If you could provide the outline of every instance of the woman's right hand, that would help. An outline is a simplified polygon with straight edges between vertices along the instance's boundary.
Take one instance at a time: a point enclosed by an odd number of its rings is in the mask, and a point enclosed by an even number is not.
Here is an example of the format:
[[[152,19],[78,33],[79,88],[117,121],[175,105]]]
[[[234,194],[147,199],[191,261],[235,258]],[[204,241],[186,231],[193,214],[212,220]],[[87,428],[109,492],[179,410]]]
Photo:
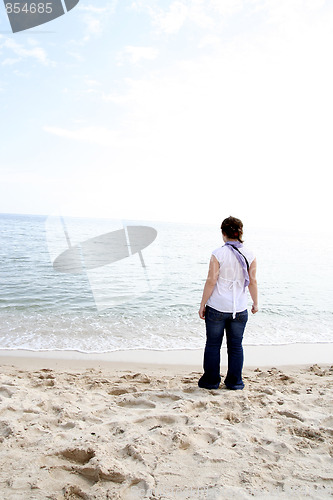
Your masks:
[[[204,319],[205,317],[205,305],[201,305],[199,309],[199,315],[201,319]]]

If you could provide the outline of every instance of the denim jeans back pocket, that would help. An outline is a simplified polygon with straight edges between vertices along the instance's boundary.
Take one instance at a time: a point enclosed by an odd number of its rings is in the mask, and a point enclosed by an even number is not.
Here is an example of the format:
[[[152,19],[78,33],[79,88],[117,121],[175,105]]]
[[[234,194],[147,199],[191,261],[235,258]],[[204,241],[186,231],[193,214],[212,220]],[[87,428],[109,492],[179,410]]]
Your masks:
[[[206,317],[208,320],[215,321],[221,321],[223,318],[223,312],[218,311],[208,306],[207,308],[206,306]]]
[[[248,319],[248,313],[247,308],[246,310],[236,313],[236,321],[238,321],[242,323],[246,323]]]

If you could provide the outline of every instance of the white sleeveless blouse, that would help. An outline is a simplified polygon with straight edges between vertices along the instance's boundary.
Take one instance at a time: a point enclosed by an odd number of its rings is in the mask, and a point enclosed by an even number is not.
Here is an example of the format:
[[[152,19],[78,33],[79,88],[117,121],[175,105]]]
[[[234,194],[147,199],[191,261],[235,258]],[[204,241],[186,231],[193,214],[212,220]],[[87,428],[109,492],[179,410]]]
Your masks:
[[[219,276],[213,291],[207,302],[207,305],[221,312],[233,313],[234,318],[237,312],[241,312],[247,308],[247,287],[244,291],[244,276],[242,268],[232,250],[226,245],[217,249],[212,252],[220,264]],[[238,249],[246,258],[250,266],[255,257],[252,251],[244,246]]]

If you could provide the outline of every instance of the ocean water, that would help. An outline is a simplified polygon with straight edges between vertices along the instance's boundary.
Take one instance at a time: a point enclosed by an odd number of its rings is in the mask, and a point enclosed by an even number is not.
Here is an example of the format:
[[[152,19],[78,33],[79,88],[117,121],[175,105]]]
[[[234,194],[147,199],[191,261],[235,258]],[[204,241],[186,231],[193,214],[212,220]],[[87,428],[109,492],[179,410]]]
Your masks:
[[[77,350],[83,352],[106,352],[126,349],[153,349],[162,350],[203,348],[205,340],[205,328],[197,313],[212,250],[223,244],[219,228],[208,225],[177,224],[160,222],[70,218],[59,215],[41,216],[1,214],[0,219],[1,237],[0,260],[0,349],[57,350]],[[246,345],[333,342],[333,239],[323,241],[307,233],[303,233],[251,228],[245,234],[245,242],[257,256],[260,312],[250,316],[244,339]]]

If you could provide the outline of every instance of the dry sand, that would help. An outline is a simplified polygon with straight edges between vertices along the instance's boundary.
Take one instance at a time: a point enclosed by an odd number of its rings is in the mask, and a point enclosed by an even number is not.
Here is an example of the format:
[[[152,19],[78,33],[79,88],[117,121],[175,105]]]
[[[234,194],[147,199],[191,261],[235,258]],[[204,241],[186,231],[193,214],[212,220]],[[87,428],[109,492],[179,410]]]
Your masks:
[[[1,356],[0,401],[0,498],[5,500],[74,499],[211,499],[331,498],[333,494],[333,417],[332,412],[333,390],[333,367],[322,365],[266,368],[244,367],[245,390],[229,391],[223,388],[208,391],[197,387],[197,381],[201,373],[201,366],[180,366],[89,361],[61,360],[26,357],[7,358]]]

